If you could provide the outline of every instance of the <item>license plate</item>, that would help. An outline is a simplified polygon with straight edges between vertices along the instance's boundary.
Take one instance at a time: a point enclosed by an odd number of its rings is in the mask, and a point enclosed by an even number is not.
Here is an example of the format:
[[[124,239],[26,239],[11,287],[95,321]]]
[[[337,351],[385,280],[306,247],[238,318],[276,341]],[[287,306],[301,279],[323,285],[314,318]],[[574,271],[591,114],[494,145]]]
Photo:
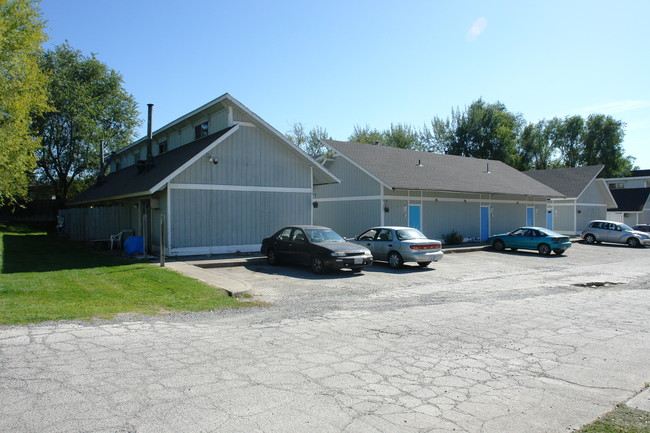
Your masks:
[[[355,257],[354,260],[354,264],[363,264],[363,258],[361,257]]]

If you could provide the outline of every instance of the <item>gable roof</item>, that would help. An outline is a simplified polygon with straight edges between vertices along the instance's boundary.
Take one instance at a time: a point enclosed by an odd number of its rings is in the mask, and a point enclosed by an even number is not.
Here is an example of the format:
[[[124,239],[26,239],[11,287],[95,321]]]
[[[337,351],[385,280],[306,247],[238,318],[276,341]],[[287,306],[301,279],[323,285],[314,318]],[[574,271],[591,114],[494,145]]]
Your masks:
[[[236,107],[243,112],[259,125],[266,129],[273,135],[289,146],[292,150],[308,160],[313,168],[313,177],[315,185],[332,183],[338,183],[341,181],[337,178],[324,167],[316,161],[302,149],[291,141],[283,134],[274,128],[255,113],[228,93],[226,93],[211,101],[152,132],[153,137],[163,133],[167,130],[183,124],[193,117],[211,108],[220,104],[226,107]],[[119,155],[145,143],[147,139],[146,136],[137,140],[128,146],[123,148],[116,152]],[[239,122],[229,119],[229,127]]]
[[[569,198],[576,198],[580,196],[589,185],[598,175],[604,169],[604,165],[598,165],[594,166],[575,167],[541,170],[525,171],[524,173],[542,183],[554,189]]]
[[[385,186],[391,189],[426,190],[434,191],[518,195],[538,197],[561,198],[562,194],[500,161],[480,159],[394,148],[383,146],[327,140],[321,140],[325,144]]]
[[[153,160],[154,164],[148,171],[140,171],[136,164],[117,171],[106,176],[104,182],[98,183],[86,190],[69,201],[68,205],[75,205],[151,194],[161,189],[168,180],[189,164],[193,162],[237,130],[240,126],[236,125],[227,128],[165,153],[155,156]]]
[[[620,189],[610,190],[615,199],[618,206],[617,208],[610,208],[609,211],[634,212],[642,212],[648,200],[650,193],[650,188],[624,188]]]

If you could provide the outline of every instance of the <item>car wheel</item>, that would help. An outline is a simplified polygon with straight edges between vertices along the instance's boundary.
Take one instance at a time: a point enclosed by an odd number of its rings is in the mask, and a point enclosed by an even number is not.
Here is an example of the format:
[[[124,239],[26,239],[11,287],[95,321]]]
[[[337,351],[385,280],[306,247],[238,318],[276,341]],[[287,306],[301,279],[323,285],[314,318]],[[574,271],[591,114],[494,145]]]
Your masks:
[[[363,267],[355,267],[351,268],[351,270],[353,273],[358,273],[362,271]]]
[[[638,238],[634,237],[632,237],[627,240],[627,245],[631,247],[635,248],[640,246],[640,242]]]
[[[584,239],[586,243],[591,244],[592,244],[596,243],[596,239],[594,235],[592,234],[587,234]]]
[[[417,262],[418,265],[423,268],[428,267],[428,265],[432,262],[430,261],[426,261],[422,262]]]
[[[325,266],[323,261],[321,257],[316,256],[312,258],[311,263],[311,269],[314,273],[319,274],[321,274],[325,272]]]
[[[565,250],[558,249],[554,250],[554,253],[557,255],[561,255],[565,252],[563,251]]]
[[[276,252],[274,249],[269,249],[267,253],[267,260],[270,265],[274,266],[279,264],[280,262]]]
[[[493,242],[493,249],[497,251],[501,251],[505,250],[505,245],[503,241],[499,239],[498,239]]]
[[[542,243],[543,244],[539,244],[537,248],[538,252],[542,255],[546,255],[547,256],[551,254],[551,248],[548,244]]]
[[[401,256],[398,252],[394,251],[393,251],[389,254],[388,259],[388,261],[389,265],[393,268],[400,268],[403,264],[403,260]]]

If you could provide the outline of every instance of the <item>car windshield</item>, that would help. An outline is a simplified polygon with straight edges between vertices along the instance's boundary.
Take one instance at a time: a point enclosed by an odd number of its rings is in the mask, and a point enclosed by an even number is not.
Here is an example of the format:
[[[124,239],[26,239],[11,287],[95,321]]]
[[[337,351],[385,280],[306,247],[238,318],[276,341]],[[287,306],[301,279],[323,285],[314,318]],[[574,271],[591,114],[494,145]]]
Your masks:
[[[343,238],[331,229],[305,229],[306,234],[311,243],[334,242],[347,242]]]
[[[624,231],[633,231],[633,229],[629,226],[625,224],[620,224],[620,229]]]
[[[401,230],[396,230],[396,235],[399,241],[418,239],[426,239],[426,236],[416,229],[399,229]]]

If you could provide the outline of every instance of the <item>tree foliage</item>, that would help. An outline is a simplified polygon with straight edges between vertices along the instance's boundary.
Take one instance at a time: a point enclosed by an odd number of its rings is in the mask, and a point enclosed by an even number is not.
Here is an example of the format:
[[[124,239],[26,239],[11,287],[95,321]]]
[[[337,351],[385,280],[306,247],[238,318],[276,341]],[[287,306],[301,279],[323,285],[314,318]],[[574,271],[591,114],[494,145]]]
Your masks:
[[[415,128],[407,124],[397,123],[399,124],[391,124],[390,128],[381,132],[376,129],[372,129],[368,126],[362,127],[356,125],[352,134],[347,140],[358,143],[374,144],[405,149],[420,150],[425,150],[420,132]]]
[[[99,170],[99,156],[101,147],[110,152],[126,145],[132,140],[135,128],[139,123],[136,101],[122,86],[123,80],[120,74],[98,60],[94,55],[86,56],[65,42],[41,55],[41,66],[51,77],[49,88],[49,104],[54,108],[34,117],[35,132],[42,137],[42,147],[38,153],[39,157],[37,175],[41,181],[51,186],[54,195],[63,200],[70,198],[87,181],[94,179]]]
[[[516,164],[517,140],[524,121],[521,116],[509,112],[501,102],[489,104],[480,99],[473,103],[463,111],[457,109],[452,111],[451,117],[445,120],[435,116],[431,123],[431,129],[425,128],[423,134],[432,145],[428,146],[433,150],[450,154],[469,157],[500,160],[510,164]]]
[[[324,146],[321,140],[331,138],[325,129],[317,126],[307,132],[302,124],[298,122],[293,124],[291,130],[284,135],[293,143],[297,145],[313,158],[318,158],[322,157],[328,153],[328,148]]]
[[[383,140],[383,136],[381,132],[376,129],[372,129],[367,125],[363,127],[355,125],[352,133],[348,139],[351,142],[367,144],[381,144]]]
[[[584,165],[591,165],[602,164],[606,166],[601,174],[604,177],[621,177],[627,175],[632,168],[634,159],[630,157],[625,157],[622,144],[624,135],[624,123],[616,120],[611,117],[600,114],[595,114],[588,117],[585,126],[583,142],[584,146],[583,155],[583,159]]]
[[[46,92],[47,78],[38,65],[38,61],[42,44],[46,39],[43,29],[44,25],[39,11],[37,2],[29,0],[0,0],[0,205],[15,204],[26,197],[31,174],[36,166],[36,152],[40,144],[39,139],[31,135],[30,130],[31,113],[41,113],[46,107]]]

